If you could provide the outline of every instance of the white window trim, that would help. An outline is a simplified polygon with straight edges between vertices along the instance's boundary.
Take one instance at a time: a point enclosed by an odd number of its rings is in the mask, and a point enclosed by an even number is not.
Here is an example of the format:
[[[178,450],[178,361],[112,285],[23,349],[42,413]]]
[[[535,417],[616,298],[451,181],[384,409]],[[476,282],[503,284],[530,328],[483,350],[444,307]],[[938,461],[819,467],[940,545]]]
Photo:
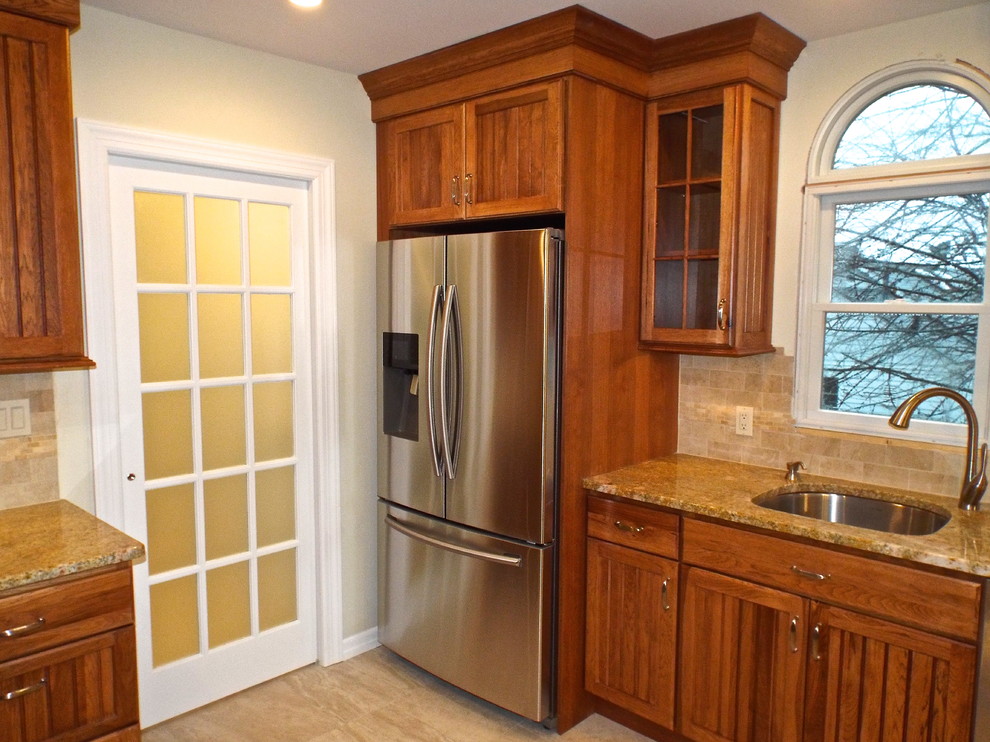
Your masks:
[[[798,328],[793,416],[797,426],[886,437],[892,434],[884,419],[869,415],[820,409],[825,308],[888,312],[903,312],[897,304],[831,304],[827,291],[831,284],[833,230],[828,205],[856,201],[990,190],[990,155],[977,155],[912,163],[910,175],[899,164],[832,170],[831,163],[840,138],[854,118],[869,104],[893,90],[914,83],[944,83],[973,96],[990,111],[990,80],[969,66],[927,60],[894,65],[871,75],[849,90],[829,111],[816,134],[810,153],[803,208],[804,218],[801,248],[798,302]],[[983,304],[945,304],[931,310],[941,313],[955,312],[981,315],[977,344],[973,404],[982,425],[990,424],[990,364],[979,361],[990,357],[990,283],[988,279]],[[906,431],[898,431],[897,438],[960,445],[966,441],[964,425],[916,421]]]

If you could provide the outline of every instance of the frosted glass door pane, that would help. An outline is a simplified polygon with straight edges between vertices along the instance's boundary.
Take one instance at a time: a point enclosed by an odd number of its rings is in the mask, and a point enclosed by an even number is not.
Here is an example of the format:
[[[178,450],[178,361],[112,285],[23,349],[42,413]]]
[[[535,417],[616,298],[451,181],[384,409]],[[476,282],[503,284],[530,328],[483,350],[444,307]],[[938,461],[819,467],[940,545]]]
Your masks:
[[[185,380],[190,379],[188,311],[188,299],[185,293],[138,294],[141,382],[151,382]]]
[[[195,197],[194,203],[195,250],[196,258],[197,284],[213,284],[236,285],[241,283],[241,232],[240,201],[205,197]]]
[[[252,352],[253,370],[255,374],[288,373],[292,371],[291,303],[288,295],[252,295],[251,300]]]
[[[207,378],[241,376],[244,372],[243,355],[241,351],[243,343],[243,325],[241,299],[239,294],[207,294],[198,295],[198,324],[199,336],[198,343],[200,358],[200,377]]]
[[[209,470],[246,464],[244,389],[241,385],[201,388],[203,468]]]
[[[208,480],[204,481],[204,507],[206,558],[210,560],[245,552],[248,548],[248,527],[247,480],[245,475]]]
[[[145,473],[146,480],[191,473],[193,469],[191,402],[190,392],[185,390],[162,392],[147,392],[142,395]]]
[[[296,620],[297,616],[296,605],[296,579],[295,548],[260,557],[258,563],[259,627],[261,631]]]
[[[149,574],[156,574],[170,570],[195,564],[196,558],[195,508],[192,483],[152,490],[146,492],[147,524],[147,547]]]
[[[182,195],[139,191],[134,191],[134,200],[136,267],[137,282],[142,283],[163,283],[180,284],[186,282],[186,245],[185,200]]]
[[[207,590],[207,611],[209,648],[213,648],[249,636],[251,632],[250,623],[250,604],[249,571],[247,562],[239,562],[234,564],[210,570],[206,572]]]
[[[259,462],[292,456],[294,450],[293,429],[293,389],[292,382],[259,383],[253,386],[254,399],[255,457]]]
[[[153,665],[156,667],[199,653],[198,603],[196,581],[196,576],[190,576],[150,586],[150,598]]]
[[[288,206],[253,202],[248,204],[248,216],[250,281],[253,286],[290,286],[291,276],[290,214]]]
[[[282,467],[277,469],[258,471],[256,475],[256,503],[257,545],[261,547],[293,539],[295,538],[295,467]]]

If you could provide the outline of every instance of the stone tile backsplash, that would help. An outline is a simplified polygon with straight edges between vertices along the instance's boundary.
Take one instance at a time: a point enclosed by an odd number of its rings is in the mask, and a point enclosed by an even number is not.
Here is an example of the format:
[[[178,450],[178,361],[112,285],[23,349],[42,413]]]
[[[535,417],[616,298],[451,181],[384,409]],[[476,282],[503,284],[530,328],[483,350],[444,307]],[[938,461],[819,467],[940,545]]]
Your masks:
[[[904,440],[821,431],[795,427],[791,411],[795,360],[778,349],[776,353],[740,358],[729,358],[682,355],[680,361],[679,436],[678,452],[783,469],[787,461],[802,460],[810,473],[947,496],[954,499],[958,495],[965,452],[964,448],[921,443]],[[754,408],[753,437],[735,434],[735,406],[750,406]]]
[[[0,509],[59,499],[59,491],[53,382],[51,373],[0,375],[0,400],[29,399],[31,411],[31,434],[27,436],[0,439]]]

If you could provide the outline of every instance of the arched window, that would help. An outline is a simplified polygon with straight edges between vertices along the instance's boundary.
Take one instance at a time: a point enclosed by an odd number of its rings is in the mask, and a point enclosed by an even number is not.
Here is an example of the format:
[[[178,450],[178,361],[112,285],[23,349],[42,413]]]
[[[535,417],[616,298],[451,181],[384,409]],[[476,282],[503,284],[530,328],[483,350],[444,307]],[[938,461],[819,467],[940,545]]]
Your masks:
[[[821,428],[890,435],[886,421],[896,406],[911,394],[928,386],[947,386],[970,398],[986,422],[990,376],[990,294],[987,288],[988,219],[990,214],[990,81],[966,66],[927,62],[906,64],[884,70],[863,81],[838,102],[823,122],[813,145],[806,192],[795,403],[797,423]],[[909,434],[929,441],[958,442],[962,435],[963,413],[954,403],[935,398],[921,407]]]

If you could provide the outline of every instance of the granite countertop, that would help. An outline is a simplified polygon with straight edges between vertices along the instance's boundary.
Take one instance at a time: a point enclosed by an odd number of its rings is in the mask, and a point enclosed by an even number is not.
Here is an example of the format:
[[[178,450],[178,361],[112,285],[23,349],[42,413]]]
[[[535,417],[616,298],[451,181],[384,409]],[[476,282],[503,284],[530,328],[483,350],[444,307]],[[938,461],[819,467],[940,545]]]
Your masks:
[[[783,469],[774,469],[680,454],[676,454],[584,479],[586,489],[653,504],[667,508],[761,528],[981,576],[990,576],[990,501],[985,505],[986,511],[963,511],[958,508],[955,498],[912,492],[802,474],[796,483],[786,483]],[[752,504],[753,497],[772,491],[793,491],[803,489],[802,485],[828,483],[831,491],[877,497],[925,507],[951,515],[949,522],[934,534],[917,536],[891,534],[774,511]]]
[[[140,558],[145,552],[142,544],[64,499],[48,502],[4,510],[0,510],[0,590],[6,590],[65,575]]]

